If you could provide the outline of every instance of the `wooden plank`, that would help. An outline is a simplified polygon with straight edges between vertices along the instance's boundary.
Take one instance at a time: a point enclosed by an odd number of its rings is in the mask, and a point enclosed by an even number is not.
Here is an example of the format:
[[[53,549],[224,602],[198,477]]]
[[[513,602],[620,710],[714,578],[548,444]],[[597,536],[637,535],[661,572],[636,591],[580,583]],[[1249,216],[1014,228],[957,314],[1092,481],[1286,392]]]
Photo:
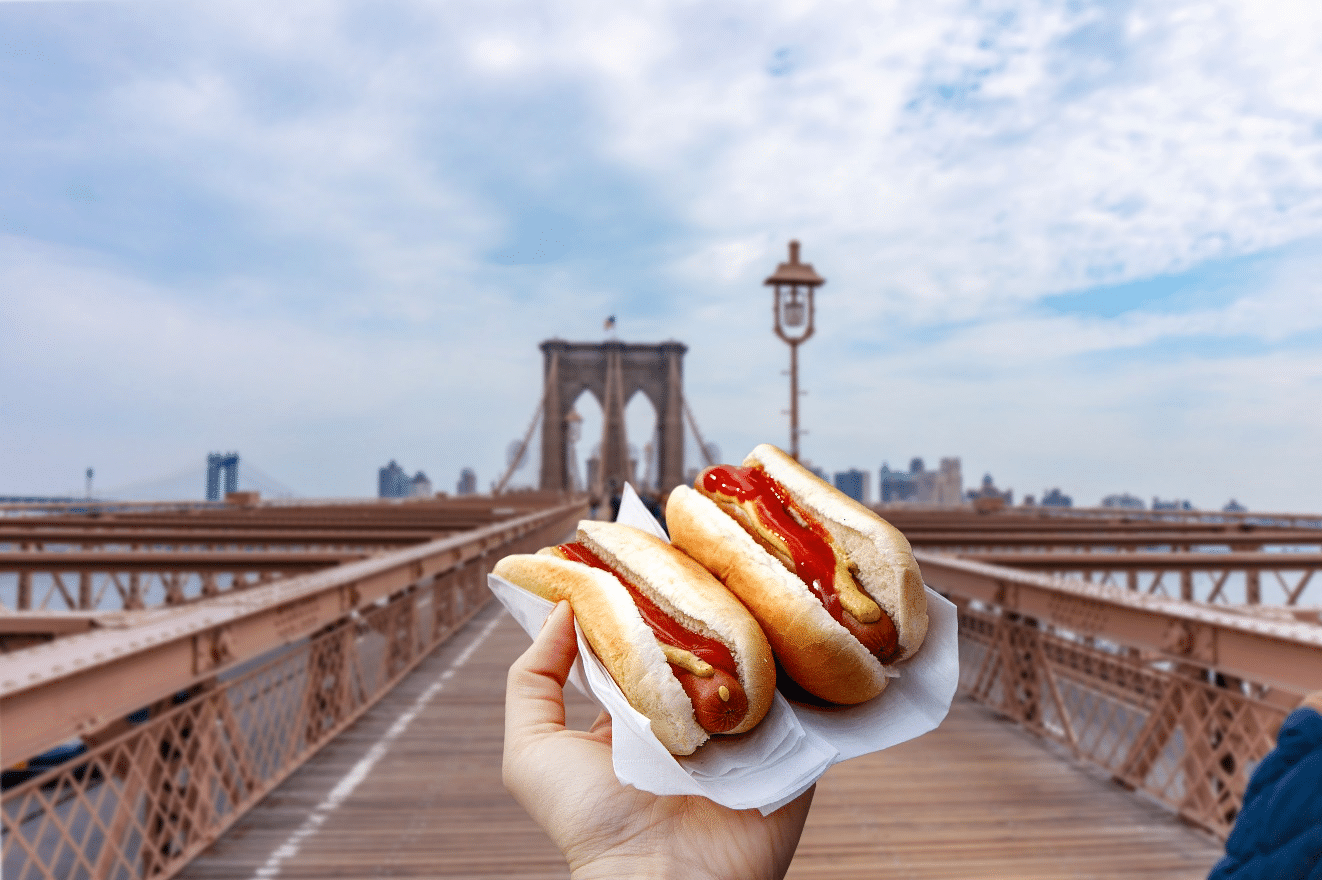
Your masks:
[[[251,878],[264,864],[275,869],[265,876],[287,878],[383,877],[453,877],[564,878],[568,872],[557,851],[501,786],[500,769],[504,679],[509,663],[527,646],[527,637],[494,603],[445,645],[367,716],[314,758],[178,876],[192,880]],[[1213,839],[1176,821],[1169,813],[1076,766],[1031,735],[960,699],[943,727],[917,741],[833,768],[820,784],[790,878],[957,877],[1002,878],[1123,877],[1182,880],[1204,877],[1221,850]],[[494,619],[496,626],[458,672],[448,679],[350,794],[333,809],[325,810],[328,796],[418,699]],[[597,714],[594,706],[571,690],[568,701],[570,725],[586,727]]]
[[[1135,877],[1168,880],[1202,880],[1222,851],[1217,840],[1185,825],[1160,806],[1141,799],[1068,759],[1051,745],[966,699],[958,698],[942,727],[918,740],[836,766],[820,781],[808,823],[789,877],[797,880],[871,877],[932,878],[966,877],[1041,880],[1075,877]]]
[[[500,777],[505,676],[510,662],[527,646],[528,638],[494,601],[366,716],[305,765],[178,876],[192,880],[227,880],[250,877],[299,831],[337,785],[430,685],[437,682],[493,618],[500,624],[432,700],[428,702],[353,793],[326,816],[314,833],[299,840],[295,856],[281,862],[273,876],[282,878],[499,876],[517,878],[565,877],[568,872],[557,850],[504,789]],[[594,705],[571,691],[568,722],[586,728],[597,714]]]

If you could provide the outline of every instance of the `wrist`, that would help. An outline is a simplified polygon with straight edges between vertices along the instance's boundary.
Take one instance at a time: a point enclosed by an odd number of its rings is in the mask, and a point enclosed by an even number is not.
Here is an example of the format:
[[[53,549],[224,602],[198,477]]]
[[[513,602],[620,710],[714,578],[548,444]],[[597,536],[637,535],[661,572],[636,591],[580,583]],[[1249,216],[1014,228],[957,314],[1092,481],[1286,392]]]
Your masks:
[[[578,866],[571,866],[571,880],[619,880],[623,878],[638,878],[648,880],[721,880],[720,876],[698,868],[690,862],[672,855],[658,854],[608,854]]]
[[[607,857],[571,869],[570,880],[614,880],[618,878],[667,878],[675,876],[663,861],[658,859],[645,859],[637,857],[623,857],[613,858]]]

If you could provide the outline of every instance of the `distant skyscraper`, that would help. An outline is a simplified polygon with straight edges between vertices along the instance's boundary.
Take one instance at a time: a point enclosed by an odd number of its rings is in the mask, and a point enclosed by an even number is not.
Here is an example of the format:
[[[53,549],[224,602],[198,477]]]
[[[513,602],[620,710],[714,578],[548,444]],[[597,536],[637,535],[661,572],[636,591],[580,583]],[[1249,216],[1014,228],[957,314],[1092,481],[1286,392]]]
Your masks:
[[[867,504],[870,500],[870,473],[856,469],[848,470],[834,474],[834,484],[837,489],[860,503]]]
[[[908,471],[893,471],[884,463],[880,470],[878,491],[880,503],[904,501],[933,504],[951,505],[963,503],[964,497],[961,462],[959,457],[942,457],[938,470],[926,470],[923,459],[916,457],[911,460]]]
[[[979,500],[984,501],[997,500],[999,504],[1012,505],[1014,495],[1012,489],[1001,490],[997,487],[991,474],[987,472],[984,476],[981,487],[975,490],[969,490],[967,494],[968,500],[977,504]]]
[[[476,494],[477,488],[477,479],[475,471],[470,468],[462,468],[456,490],[456,495],[462,496]]]
[[[1062,507],[1067,508],[1072,506],[1072,500],[1071,496],[1066,495],[1057,487],[1044,492],[1041,503],[1042,506],[1053,507]]]
[[[402,498],[409,497],[411,489],[411,481],[407,474],[395,461],[391,460],[388,465],[379,469],[378,476],[379,498]]]
[[[222,499],[222,476],[223,478],[223,492],[227,494],[238,490],[238,477],[239,455],[236,451],[226,453],[210,453],[207,457],[206,497],[208,501],[218,501]]]
[[[1109,495],[1102,499],[1101,506],[1107,508],[1113,508],[1143,510],[1146,509],[1146,504],[1142,499],[1128,493],[1118,493]]]
[[[410,497],[430,497],[433,491],[431,482],[426,476],[424,472],[420,471],[410,480],[410,489],[409,493]]]

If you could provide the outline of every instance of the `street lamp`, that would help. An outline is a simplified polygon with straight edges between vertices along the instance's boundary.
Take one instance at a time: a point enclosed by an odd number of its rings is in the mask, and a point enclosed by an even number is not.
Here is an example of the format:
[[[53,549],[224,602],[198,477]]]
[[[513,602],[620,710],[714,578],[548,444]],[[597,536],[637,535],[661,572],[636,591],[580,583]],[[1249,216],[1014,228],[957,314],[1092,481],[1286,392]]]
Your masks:
[[[811,265],[799,262],[799,242],[792,239],[789,243],[789,261],[780,263],[776,270],[764,283],[774,288],[773,314],[776,334],[790,346],[790,454],[797,461],[799,456],[797,346],[812,336],[814,329],[813,297],[815,288],[825,283],[825,279],[818,276]]]

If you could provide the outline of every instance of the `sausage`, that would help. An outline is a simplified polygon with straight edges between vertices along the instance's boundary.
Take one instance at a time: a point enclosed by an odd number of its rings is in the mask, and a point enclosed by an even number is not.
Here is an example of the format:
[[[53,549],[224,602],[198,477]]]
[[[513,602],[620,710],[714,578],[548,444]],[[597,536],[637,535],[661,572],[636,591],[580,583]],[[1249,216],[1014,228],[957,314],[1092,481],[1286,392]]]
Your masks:
[[[708,733],[726,733],[738,727],[748,713],[748,701],[744,688],[733,674],[734,660],[729,648],[717,640],[690,631],[669,615],[620,573],[611,568],[581,543],[571,542],[556,546],[555,551],[564,558],[584,563],[612,574],[628,591],[644,621],[653,631],[670,662],[669,666],[692,703],[695,720]],[[678,664],[673,660],[684,657]]]
[[[737,678],[718,668],[710,677],[698,676],[672,663],[670,666],[693,705],[696,720],[703,729],[714,734],[727,732],[735,728],[744,718],[748,710],[748,700],[743,687]],[[721,696],[721,690],[726,691],[726,697]]]
[[[851,635],[882,663],[887,663],[898,653],[899,645],[898,632],[890,616],[882,609],[876,621],[864,623],[842,608],[838,593],[832,589],[825,589],[819,580],[808,584],[810,590],[832,617],[849,631]]]
[[[664,540],[624,525],[586,520],[579,523],[576,540],[543,549],[537,553],[511,555],[497,562],[493,574],[552,602],[569,599],[582,635],[633,707],[646,716],[658,741],[674,755],[689,755],[716,734],[736,736],[754,728],[768,714],[775,696],[775,661],[765,634],[745,606],[700,564]]]
[[[836,705],[856,705],[880,695],[893,675],[887,667],[904,661],[921,648],[928,628],[927,600],[919,568],[906,538],[877,514],[827,484],[782,451],[762,443],[738,465],[715,465],[698,474],[692,489],[680,485],[671,492],[665,513],[671,541],[712,572],[743,602],[764,629],[779,664],[778,682],[790,678],[815,697]]]
[[[884,664],[891,662],[899,650],[898,632],[890,617],[883,611],[878,621],[871,623],[861,623],[847,612],[842,612],[838,620],[864,647]]]
[[[899,650],[898,632],[888,614],[863,593],[847,568],[840,565],[836,550],[823,528],[795,506],[786,493],[761,470],[723,465],[709,468],[698,479],[699,490],[712,499],[722,511],[734,518],[750,536],[804,582],[834,619],[841,623],[860,643],[882,663],[891,661]],[[863,622],[843,608],[840,593],[843,589],[851,591],[880,617],[874,622]]]

